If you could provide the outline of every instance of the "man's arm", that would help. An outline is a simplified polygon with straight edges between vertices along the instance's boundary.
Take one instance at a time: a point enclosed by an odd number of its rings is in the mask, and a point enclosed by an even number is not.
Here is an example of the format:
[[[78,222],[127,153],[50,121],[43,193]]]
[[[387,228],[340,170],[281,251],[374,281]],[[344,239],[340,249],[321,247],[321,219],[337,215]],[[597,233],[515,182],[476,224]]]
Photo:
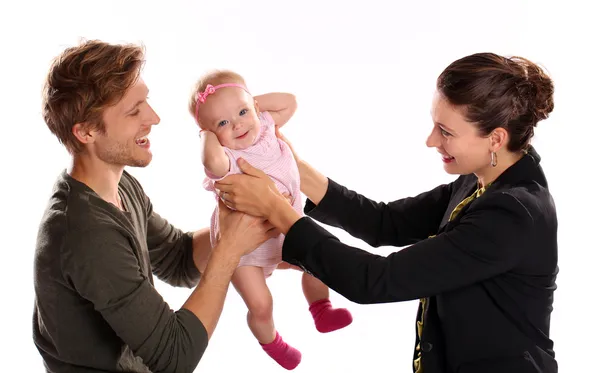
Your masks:
[[[212,334],[221,314],[229,283],[242,255],[248,254],[268,239],[278,236],[279,232],[269,223],[257,218],[227,208],[223,202],[219,199],[219,216],[220,236],[219,241],[211,253],[201,282],[181,308],[191,310],[205,325],[209,338]]]
[[[216,245],[208,260],[202,280],[180,310],[173,312],[147,278],[146,274],[140,267],[138,258],[126,237],[116,228],[98,227],[85,235],[70,239],[61,258],[66,283],[72,284],[78,293],[93,305],[114,331],[153,372],[190,373],[194,371],[204,352],[220,318],[231,277],[238,264],[241,253],[235,242],[221,242]]]
[[[253,97],[257,102],[260,111],[268,111],[274,120],[275,126],[280,127],[287,123],[294,114],[297,108],[297,102],[295,96],[289,93],[269,93]]]
[[[208,261],[210,257],[212,251],[210,239],[210,228],[203,228],[193,233],[193,257],[194,263],[196,267],[200,273],[204,273],[206,269]]]
[[[125,233],[116,227],[97,226],[91,231],[77,237],[68,237],[61,260],[65,283],[71,284],[77,292],[93,306],[120,339],[131,348],[135,355],[141,357],[150,370],[156,373],[163,372],[190,373],[194,370],[204,353],[214,326],[213,315],[222,309],[222,304],[215,303],[215,297],[203,295],[210,300],[200,303],[197,310],[180,309],[174,312],[164,300],[151,283],[146,273],[140,266],[139,257]],[[203,288],[211,287],[217,292],[221,281],[228,281],[227,270],[213,270],[213,277],[223,276],[223,280],[209,280],[203,284]],[[199,319],[196,314],[201,314],[204,319]]]
[[[197,256],[193,249],[194,238],[192,233],[186,233],[175,227],[153,210],[152,205],[148,198],[147,202],[149,215],[147,226],[147,243],[153,274],[157,276],[160,280],[172,286],[191,288],[197,284],[200,277],[200,269],[196,266]]]
[[[197,316],[202,322],[210,339],[215,329],[220,317],[231,278],[239,262],[239,256],[232,254],[226,244],[218,243],[210,254],[200,282],[182,307],[189,310]]]
[[[209,228],[204,228],[194,232],[182,232],[153,210],[153,206],[148,197],[144,195],[148,215],[147,232],[147,241],[153,272],[159,279],[173,286],[192,288],[197,284],[201,274],[205,270],[211,251],[210,232]]]

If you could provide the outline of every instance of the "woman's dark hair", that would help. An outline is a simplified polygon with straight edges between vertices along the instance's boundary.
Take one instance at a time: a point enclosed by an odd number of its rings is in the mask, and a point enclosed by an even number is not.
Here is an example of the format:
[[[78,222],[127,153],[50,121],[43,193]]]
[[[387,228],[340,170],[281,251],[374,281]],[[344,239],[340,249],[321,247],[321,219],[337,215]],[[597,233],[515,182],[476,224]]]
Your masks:
[[[554,107],[553,95],[554,91],[554,84],[547,74],[536,64],[524,58],[518,57],[507,58],[491,53],[478,53],[456,60],[441,73],[437,81],[437,89],[452,105],[465,108],[466,119],[476,125],[483,136],[489,135],[495,128],[501,127],[506,129],[510,137],[507,149],[514,152],[526,149],[534,133],[534,128],[540,120],[547,119]]]

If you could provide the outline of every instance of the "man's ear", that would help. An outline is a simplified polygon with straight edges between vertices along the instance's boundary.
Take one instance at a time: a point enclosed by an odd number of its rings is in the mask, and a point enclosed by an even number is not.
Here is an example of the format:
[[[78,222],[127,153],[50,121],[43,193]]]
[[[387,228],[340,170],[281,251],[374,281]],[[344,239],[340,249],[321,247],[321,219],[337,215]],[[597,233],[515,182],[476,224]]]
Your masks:
[[[98,132],[93,126],[85,122],[77,123],[72,127],[72,131],[73,135],[77,138],[77,140],[84,144],[94,143],[97,136]]]

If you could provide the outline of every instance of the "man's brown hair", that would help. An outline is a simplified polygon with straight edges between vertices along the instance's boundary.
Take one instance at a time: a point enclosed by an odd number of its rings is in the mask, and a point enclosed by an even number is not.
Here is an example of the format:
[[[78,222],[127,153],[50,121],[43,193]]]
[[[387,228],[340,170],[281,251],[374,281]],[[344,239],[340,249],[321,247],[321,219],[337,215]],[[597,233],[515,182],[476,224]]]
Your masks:
[[[84,123],[93,129],[104,131],[103,112],[106,108],[114,105],[120,101],[130,87],[138,80],[144,61],[145,51],[142,46],[131,44],[111,44],[96,40],[84,42],[77,46],[68,48],[53,60],[43,88],[43,102],[42,111],[43,117],[49,129],[67,149],[72,154],[82,151],[82,145],[72,133],[73,126],[78,123]]]

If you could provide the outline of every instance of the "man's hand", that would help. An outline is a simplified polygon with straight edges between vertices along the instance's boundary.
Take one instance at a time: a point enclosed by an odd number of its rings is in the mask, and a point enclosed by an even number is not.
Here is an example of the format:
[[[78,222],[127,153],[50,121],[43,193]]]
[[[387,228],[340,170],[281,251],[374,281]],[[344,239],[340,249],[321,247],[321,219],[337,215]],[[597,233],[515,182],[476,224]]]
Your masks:
[[[219,200],[219,218],[220,238],[218,240],[240,257],[253,251],[261,244],[267,240],[280,234],[269,222],[263,219],[251,216],[241,212],[232,210],[225,205],[223,201]]]

